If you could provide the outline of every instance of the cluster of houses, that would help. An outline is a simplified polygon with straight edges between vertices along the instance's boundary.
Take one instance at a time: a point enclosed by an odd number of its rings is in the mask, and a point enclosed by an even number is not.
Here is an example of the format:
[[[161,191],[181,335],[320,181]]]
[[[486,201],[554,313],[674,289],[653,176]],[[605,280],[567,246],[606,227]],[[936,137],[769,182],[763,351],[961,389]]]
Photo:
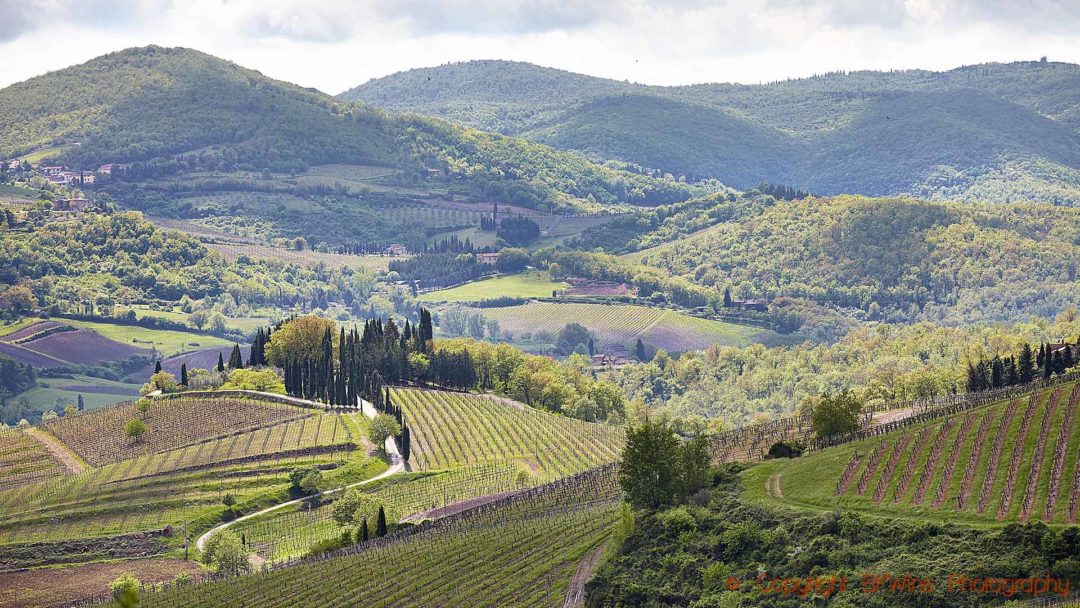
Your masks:
[[[592,367],[595,369],[616,369],[636,362],[626,347],[621,344],[609,344],[604,347],[603,352],[592,355]]]

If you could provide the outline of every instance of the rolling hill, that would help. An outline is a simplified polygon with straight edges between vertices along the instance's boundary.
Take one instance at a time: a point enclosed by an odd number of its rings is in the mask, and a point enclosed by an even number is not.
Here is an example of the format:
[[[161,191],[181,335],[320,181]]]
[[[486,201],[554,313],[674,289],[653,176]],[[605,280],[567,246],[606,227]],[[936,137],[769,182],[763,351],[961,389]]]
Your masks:
[[[932,198],[1045,201],[1073,205],[1080,202],[1080,116],[1078,98],[1080,70],[1073,64],[1034,62],[969,66],[945,72],[909,71],[836,73],[762,85],[708,84],[674,87],[647,86],[597,78],[526,64],[502,61],[477,61],[407,71],[371,81],[340,94],[341,99],[364,101],[391,110],[432,114],[467,125],[518,135],[600,159],[613,159],[691,177],[713,177],[742,189],[761,181],[789,184],[821,194],[854,193],[877,195],[913,193]],[[1011,180],[994,179],[1000,173],[1010,174]]]

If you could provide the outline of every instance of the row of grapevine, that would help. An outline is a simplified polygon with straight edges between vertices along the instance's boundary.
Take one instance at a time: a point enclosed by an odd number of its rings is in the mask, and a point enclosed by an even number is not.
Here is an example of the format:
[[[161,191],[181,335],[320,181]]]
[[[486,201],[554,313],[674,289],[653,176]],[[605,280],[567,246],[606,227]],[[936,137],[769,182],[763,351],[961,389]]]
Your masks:
[[[976,476],[976,469],[984,447],[991,423],[994,418],[994,410],[989,410],[983,413],[982,419],[968,458],[957,499],[957,509],[964,509],[968,504]]]
[[[882,459],[888,447],[888,442],[881,442],[873,451],[870,456],[868,464],[861,477],[856,487],[856,494],[863,495],[868,487],[871,479]]]
[[[902,437],[895,441],[888,461],[882,473],[875,491],[874,498],[875,504],[879,504],[884,500],[889,483],[893,477],[903,455],[908,446],[914,439],[913,435],[909,433],[905,433]]]
[[[936,471],[936,466],[953,425],[953,419],[945,419],[939,427],[935,441],[932,445],[928,458],[920,471],[920,480],[917,486],[913,500],[913,504],[921,504],[925,498],[926,493],[929,489]]]
[[[980,498],[977,507],[978,513],[983,513],[988,505],[993,485],[1002,456],[1007,435],[1006,429],[1010,428],[1012,422],[1019,407],[1019,399],[1012,399],[1005,410],[990,456],[984,477]]]
[[[1074,425],[1076,421],[1077,406],[1080,402],[1080,383],[1073,387],[1061,426],[1056,441],[1048,493],[1043,515],[1044,520],[1049,521],[1054,519],[1056,506],[1062,487],[1067,454]]]
[[[965,416],[957,432],[946,464],[938,484],[934,499],[932,503],[933,507],[941,507],[946,499],[947,495],[964,442],[968,437],[969,432],[975,416],[974,412],[968,412]]]
[[[895,488],[893,496],[893,502],[899,502],[905,493],[908,487],[911,482],[918,465],[920,455],[930,434],[927,431],[922,433],[918,433],[912,449],[898,484]]]
[[[1028,482],[1021,502],[1020,519],[1025,521],[1030,518],[1033,510],[1040,479],[1047,440],[1060,398],[1062,387],[1058,387],[1051,395],[1047,406],[1044,410],[1042,423],[1036,438],[1034,453],[1031,459],[1030,471],[1028,477]]]
[[[1030,398],[1019,428],[1010,463],[1009,469],[1004,488],[1000,496],[997,517],[1000,520],[1005,518],[1011,505],[1012,497],[1018,475],[1019,469],[1022,463],[1025,440],[1037,410],[1040,396],[1039,392],[1034,392]]]
[[[63,474],[61,467],[40,442],[31,437],[27,433],[20,430],[0,431],[0,491],[29,483],[57,477]]]

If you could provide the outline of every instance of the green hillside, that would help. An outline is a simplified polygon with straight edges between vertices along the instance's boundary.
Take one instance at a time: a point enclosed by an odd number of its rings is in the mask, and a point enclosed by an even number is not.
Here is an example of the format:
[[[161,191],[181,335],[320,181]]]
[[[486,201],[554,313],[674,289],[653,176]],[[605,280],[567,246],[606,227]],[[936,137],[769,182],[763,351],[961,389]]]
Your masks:
[[[713,177],[737,187],[749,187],[761,180],[794,185],[820,194],[857,193],[880,195],[912,193],[934,198],[1043,201],[1073,205],[1080,202],[1080,143],[1077,95],[1080,72],[1074,64],[1023,62],[962,67],[947,72],[909,71],[836,73],[762,85],[708,84],[674,87],[647,86],[602,79],[514,62],[479,61],[408,71],[369,82],[341,94],[341,98],[368,102],[390,110],[429,113],[472,126],[516,134],[601,159],[614,159],[691,177]],[[1006,171],[1011,180],[993,179]]]
[[[90,169],[107,162],[129,162],[199,150],[205,162],[237,162],[255,167],[294,167],[298,164],[351,160],[358,162],[385,162],[395,157],[392,133],[386,130],[387,122],[379,113],[337,101],[319,92],[267,78],[259,73],[193,50],[152,46],[121,51],[0,89],[0,111],[5,117],[5,127],[0,137],[0,158],[29,153],[35,149],[60,144],[79,144],[63,150],[62,157]]]
[[[901,321],[924,319],[951,323],[1025,318],[1034,314],[1050,317],[1077,301],[1077,247],[1080,242],[1080,215],[1075,210],[1044,205],[1005,206],[854,197],[812,198],[786,202],[760,197],[747,201],[718,201],[714,209],[696,213],[726,221],[666,244],[631,254],[625,257],[719,289],[730,287],[736,298],[789,296],[863,311],[868,318]],[[687,232],[674,223],[657,228],[670,239]],[[681,218],[694,226],[694,216]]]

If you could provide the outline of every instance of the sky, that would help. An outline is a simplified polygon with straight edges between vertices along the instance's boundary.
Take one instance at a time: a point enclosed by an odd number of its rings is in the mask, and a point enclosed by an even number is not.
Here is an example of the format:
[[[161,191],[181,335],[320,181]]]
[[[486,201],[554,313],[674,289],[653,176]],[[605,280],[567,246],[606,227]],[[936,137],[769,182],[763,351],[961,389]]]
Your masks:
[[[518,60],[597,76],[661,85],[718,82],[759,83],[837,70],[916,68],[942,70],[975,63],[1040,59],[1080,63],[1080,0],[484,0],[0,0],[0,87],[114,51],[149,44],[195,48],[283,80],[335,94],[374,78],[413,68],[477,59]]]

